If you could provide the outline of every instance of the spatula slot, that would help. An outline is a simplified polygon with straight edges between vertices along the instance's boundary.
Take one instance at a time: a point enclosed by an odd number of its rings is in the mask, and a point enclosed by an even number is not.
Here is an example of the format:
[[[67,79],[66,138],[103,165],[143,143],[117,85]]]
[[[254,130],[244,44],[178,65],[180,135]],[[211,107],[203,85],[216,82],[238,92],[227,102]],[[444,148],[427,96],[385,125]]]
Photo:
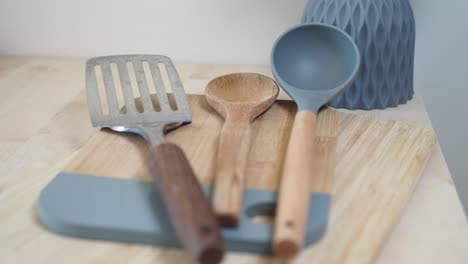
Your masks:
[[[147,61],[143,61],[142,63],[144,75],[146,79],[147,86],[152,99],[152,102],[154,111],[159,112],[161,111],[161,107],[159,102],[159,98],[157,97],[161,96],[157,94],[154,81],[151,72],[149,64]]]
[[[125,105],[123,93],[117,65],[115,62],[111,62],[110,65],[116,93],[119,107],[120,111],[122,114],[126,114],[127,112],[127,107],[124,107]]]
[[[163,83],[163,87],[165,88],[166,93],[172,93],[174,92],[169,77],[168,72],[164,63],[158,63],[158,67],[161,74],[162,79]],[[176,100],[169,100],[169,104],[171,109],[173,110],[177,110],[178,109]]]
[[[133,95],[134,100],[140,97],[140,92],[139,90],[135,72],[134,66],[132,62],[126,62],[127,69],[129,77],[130,83],[130,87],[126,88],[131,90]],[[137,111],[140,113],[144,112],[143,111],[143,107],[142,104],[138,104],[137,102],[136,107]]]
[[[160,111],[166,111],[171,110],[170,102],[169,104],[167,93],[164,84],[160,69],[157,65],[158,64],[148,62],[149,69],[151,73],[152,74],[147,76],[151,76],[151,79],[155,88],[155,90],[157,95],[159,107]],[[154,100],[153,103],[155,102]]]
[[[109,111],[107,102],[107,98],[105,92],[104,80],[103,79],[101,66],[97,65],[98,66],[94,66],[94,71],[96,79],[97,88],[99,97],[98,100],[100,101],[101,111],[102,115],[108,115]]]

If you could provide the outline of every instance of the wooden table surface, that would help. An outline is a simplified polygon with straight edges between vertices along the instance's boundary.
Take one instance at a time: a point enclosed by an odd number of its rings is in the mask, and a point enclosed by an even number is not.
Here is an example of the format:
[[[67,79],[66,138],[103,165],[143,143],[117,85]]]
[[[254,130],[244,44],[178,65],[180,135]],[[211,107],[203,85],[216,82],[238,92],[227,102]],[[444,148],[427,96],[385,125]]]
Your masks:
[[[86,126],[74,126],[73,120],[87,115],[84,87],[84,59],[14,58],[0,58],[0,170],[0,263],[70,263],[70,259],[77,263],[185,263],[191,260],[177,250],[159,250],[154,247],[79,240],[58,236],[45,230],[39,223],[36,211],[37,198],[41,190],[68,161],[95,131],[90,123]],[[394,230],[377,258],[375,263],[468,263],[468,223],[440,148],[437,145],[417,188]],[[202,93],[206,84],[212,78],[228,72],[255,72],[271,75],[268,66],[211,65],[179,64],[177,66],[187,92],[192,93]],[[406,105],[386,110],[352,111],[356,113],[415,122],[421,125],[432,126],[419,93]],[[276,259],[246,254],[228,253],[225,262],[244,263],[270,262]],[[279,98],[288,97],[283,92]]]

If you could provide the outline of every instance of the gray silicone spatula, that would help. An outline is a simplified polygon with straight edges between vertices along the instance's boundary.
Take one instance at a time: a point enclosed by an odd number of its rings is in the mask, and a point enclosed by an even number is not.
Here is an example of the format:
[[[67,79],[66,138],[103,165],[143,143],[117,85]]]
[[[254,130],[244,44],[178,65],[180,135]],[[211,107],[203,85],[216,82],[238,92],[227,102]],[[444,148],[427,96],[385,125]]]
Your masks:
[[[333,26],[322,24],[305,24],[293,28],[282,34],[273,46],[271,59],[273,75],[286,93],[296,102],[298,107],[291,133],[284,163],[277,210],[273,243],[273,248],[276,254],[283,257],[292,257],[303,246],[308,205],[311,179],[318,175],[330,175],[325,173],[319,173],[320,168],[315,168],[314,156],[316,155],[315,134],[317,115],[320,107],[349,87],[352,83],[358,71],[360,63],[360,55],[357,47],[351,37],[341,30]],[[326,182],[328,179],[314,179],[314,182]]]
[[[209,202],[203,193],[200,185],[184,153],[176,144],[164,142],[164,132],[169,126],[173,128],[185,122],[191,122],[191,114],[182,84],[174,65],[168,57],[157,55],[118,55],[88,59],[86,67],[86,83],[88,106],[93,126],[110,128],[117,131],[137,133],[150,142],[151,148],[148,160],[148,166],[156,187],[161,195],[167,213],[177,236],[186,251],[193,255],[201,263],[218,263],[223,257],[223,245],[218,224]],[[171,108],[166,87],[160,70],[160,66],[166,70],[176,103],[176,109]],[[125,103],[125,113],[119,108],[117,93],[118,89],[122,93]],[[132,83],[129,76],[135,77],[134,86],[138,86],[139,96],[133,94]],[[100,86],[104,86],[104,90],[102,98],[98,95]],[[135,100],[138,96],[143,109],[138,108]],[[103,101],[107,101],[107,111],[103,111]],[[152,97],[156,96],[160,104],[154,104]],[[151,93],[149,86],[154,86],[155,94]],[[102,82],[98,82],[97,76],[102,76]]]

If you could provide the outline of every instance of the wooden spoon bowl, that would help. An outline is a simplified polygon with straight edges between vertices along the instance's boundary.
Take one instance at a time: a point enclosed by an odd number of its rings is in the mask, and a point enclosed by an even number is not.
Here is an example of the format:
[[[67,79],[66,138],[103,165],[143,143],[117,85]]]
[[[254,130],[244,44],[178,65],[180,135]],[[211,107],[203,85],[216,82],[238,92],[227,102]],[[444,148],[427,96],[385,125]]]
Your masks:
[[[225,226],[237,226],[239,223],[243,199],[244,181],[244,177],[250,144],[250,124],[255,118],[265,111],[273,104],[277,97],[279,92],[279,88],[275,81],[268,77],[263,75],[252,73],[235,73],[218,77],[210,81],[207,86],[205,92],[205,96],[208,104],[216,110],[225,120],[220,136],[216,165],[216,175],[214,184],[213,203],[214,210],[221,224]]]
[[[276,99],[279,92],[279,89],[275,81],[268,77],[260,74],[250,73],[235,73],[224,75],[211,80],[206,87],[205,94],[207,102],[219,113],[226,119],[228,112],[235,115],[240,114],[250,114],[252,120],[269,108]]]

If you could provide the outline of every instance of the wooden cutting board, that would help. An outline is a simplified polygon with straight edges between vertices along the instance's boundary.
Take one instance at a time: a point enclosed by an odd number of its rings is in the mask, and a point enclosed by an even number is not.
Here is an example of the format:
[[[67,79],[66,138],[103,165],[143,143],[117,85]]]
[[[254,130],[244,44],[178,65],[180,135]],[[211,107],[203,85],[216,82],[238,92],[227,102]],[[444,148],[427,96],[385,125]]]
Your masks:
[[[329,227],[325,236],[321,242],[304,250],[297,258],[307,260],[307,263],[370,263],[375,257],[394,226],[412,193],[429,158],[436,139],[434,132],[430,129],[398,121],[382,120],[338,112],[339,123],[335,175],[331,188],[333,197]],[[146,144],[140,137],[129,134],[120,134],[105,129],[97,132],[64,169],[64,171],[92,175],[151,180],[143,161],[148,150]],[[295,104],[290,101],[277,101],[271,109],[257,119],[253,124],[252,132],[253,140],[247,168],[246,182],[248,188],[272,190],[278,189],[281,168],[295,112]],[[211,184],[215,173],[214,165],[219,133],[224,120],[207,105],[203,96],[189,96],[194,122],[169,133],[167,139],[180,145],[187,155],[200,181],[206,185]],[[333,110],[327,109],[320,115],[331,115]]]

